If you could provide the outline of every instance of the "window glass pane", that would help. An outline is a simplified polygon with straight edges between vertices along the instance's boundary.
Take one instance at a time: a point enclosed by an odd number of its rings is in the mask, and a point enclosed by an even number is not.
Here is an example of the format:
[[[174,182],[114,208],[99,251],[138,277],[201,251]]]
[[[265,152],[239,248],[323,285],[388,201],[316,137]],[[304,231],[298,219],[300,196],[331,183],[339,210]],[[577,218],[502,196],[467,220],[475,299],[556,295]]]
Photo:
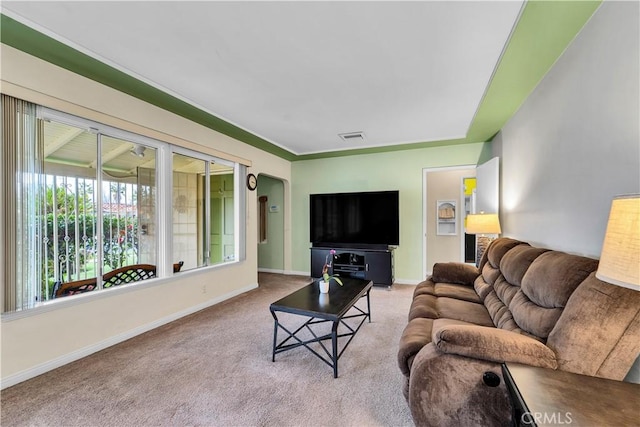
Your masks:
[[[172,193],[173,241],[173,254],[174,262],[184,262],[183,270],[193,269],[205,265],[206,230],[205,221],[206,217],[204,199],[205,191],[204,178],[206,170],[206,161],[181,154],[173,154],[173,186]]]
[[[209,264],[216,264],[235,260],[235,237],[234,232],[235,228],[234,189],[234,171],[232,167],[215,163],[211,163],[210,169],[211,173],[210,178],[210,245]]]
[[[43,227],[43,267],[42,300],[68,295],[82,291],[90,291],[96,288],[96,277],[98,272],[97,235],[96,231],[97,217],[96,180],[97,136],[79,128],[46,120],[44,124],[44,187],[45,203]],[[69,285],[84,280],[82,289]]]
[[[102,220],[103,288],[155,277],[156,273],[157,246],[155,198],[156,192],[155,178],[156,162],[156,152],[155,148],[102,134],[101,140],[102,154]]]

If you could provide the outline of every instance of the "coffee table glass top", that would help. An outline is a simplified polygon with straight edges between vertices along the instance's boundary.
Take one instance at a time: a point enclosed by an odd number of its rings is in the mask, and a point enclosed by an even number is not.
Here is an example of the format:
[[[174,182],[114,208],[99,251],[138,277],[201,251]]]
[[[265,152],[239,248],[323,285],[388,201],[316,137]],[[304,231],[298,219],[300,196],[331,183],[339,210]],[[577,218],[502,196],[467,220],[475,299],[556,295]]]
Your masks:
[[[314,279],[312,283],[273,303],[270,306],[271,311],[280,311],[301,314],[313,314],[315,317],[327,319],[337,319],[343,316],[350,307],[372,287],[373,283],[368,280],[345,278],[340,278],[343,282],[343,286],[341,286],[333,280],[330,285],[329,293],[322,295],[319,291],[318,279]]]

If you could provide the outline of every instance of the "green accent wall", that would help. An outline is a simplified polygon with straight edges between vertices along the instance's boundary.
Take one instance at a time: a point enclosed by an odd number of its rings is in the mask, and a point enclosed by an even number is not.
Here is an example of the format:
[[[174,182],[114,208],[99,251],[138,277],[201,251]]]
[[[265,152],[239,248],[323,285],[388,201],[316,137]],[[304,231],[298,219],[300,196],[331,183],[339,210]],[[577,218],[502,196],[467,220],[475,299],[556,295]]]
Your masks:
[[[406,144],[385,147],[349,150],[298,156],[276,145],[168,94],[88,56],[4,15],[0,15],[0,42],[135,97],[262,150],[291,161],[297,161],[417,149],[429,147],[450,146],[473,142],[489,141],[517,110],[599,6],[601,1],[528,1],[514,30],[511,38],[469,130],[467,137],[463,139]]]
[[[292,270],[298,272],[310,272],[309,207],[309,195],[315,193],[399,190],[400,230],[400,243],[395,252],[395,276],[398,283],[417,282],[422,280],[422,269],[424,262],[422,230],[423,202],[423,168],[465,165],[475,165],[489,159],[490,151],[486,147],[492,143],[470,143],[463,145],[439,146],[408,151],[404,150],[385,153],[378,153],[335,158],[300,161],[292,163],[292,228],[291,248],[292,258]]]

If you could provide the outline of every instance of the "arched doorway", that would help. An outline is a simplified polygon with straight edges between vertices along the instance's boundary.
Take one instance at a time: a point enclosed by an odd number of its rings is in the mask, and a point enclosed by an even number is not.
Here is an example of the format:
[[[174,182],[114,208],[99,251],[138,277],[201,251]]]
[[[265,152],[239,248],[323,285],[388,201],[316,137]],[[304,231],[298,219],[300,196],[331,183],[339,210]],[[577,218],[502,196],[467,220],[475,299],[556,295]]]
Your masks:
[[[258,178],[257,194],[258,200],[258,251],[258,270],[262,272],[270,272],[283,273],[285,264],[284,259],[285,232],[284,228],[285,220],[285,214],[284,203],[285,199],[284,182],[280,179],[260,174]]]

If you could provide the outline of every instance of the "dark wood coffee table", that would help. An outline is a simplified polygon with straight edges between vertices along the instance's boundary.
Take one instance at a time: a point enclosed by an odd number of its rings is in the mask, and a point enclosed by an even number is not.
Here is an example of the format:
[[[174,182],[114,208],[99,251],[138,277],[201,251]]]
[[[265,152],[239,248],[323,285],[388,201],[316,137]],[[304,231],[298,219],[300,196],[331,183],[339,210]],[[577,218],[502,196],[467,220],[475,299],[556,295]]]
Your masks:
[[[274,330],[272,362],[276,360],[274,355],[303,346],[323,361],[333,368],[335,379],[338,375],[338,361],[344,351],[367,318],[371,323],[370,308],[370,291],[374,283],[366,280],[347,278],[342,278],[343,287],[332,281],[328,294],[320,294],[319,290],[318,279],[310,284],[271,304],[270,311],[275,321]],[[277,316],[278,312],[289,313],[309,317],[303,324],[293,331],[282,325]],[[332,322],[331,332],[323,335],[318,335],[311,326],[327,322]],[[366,296],[367,306],[366,311],[356,306],[357,301]],[[355,327],[346,324],[344,319],[362,318]],[[304,330],[311,333],[312,338],[308,339],[301,338],[299,333]],[[338,351],[338,338],[349,337],[342,347]],[[283,330],[287,336],[278,344],[278,331]],[[309,345],[318,342],[324,354],[320,353]],[[331,352],[323,343],[331,339]],[[338,333],[338,325],[343,325],[347,331]]]

